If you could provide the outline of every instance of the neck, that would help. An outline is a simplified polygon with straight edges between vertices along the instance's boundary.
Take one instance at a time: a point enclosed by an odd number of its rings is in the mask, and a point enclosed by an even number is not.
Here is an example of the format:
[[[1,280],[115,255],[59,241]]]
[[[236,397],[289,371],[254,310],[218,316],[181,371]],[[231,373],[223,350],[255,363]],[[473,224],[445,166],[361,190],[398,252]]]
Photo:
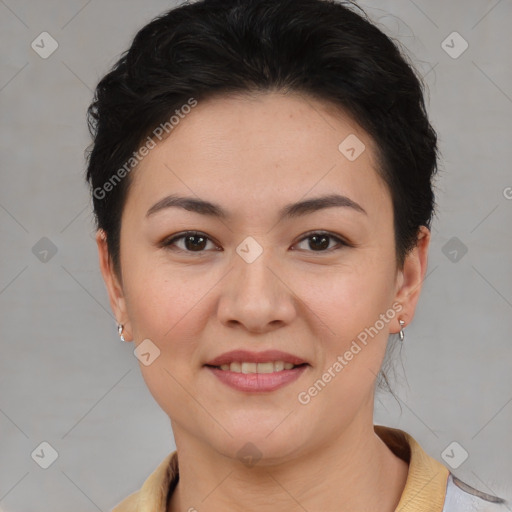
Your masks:
[[[291,512],[309,510],[337,510],[341,512],[359,510],[378,510],[382,512],[394,512],[407,480],[408,464],[395,456],[373,430],[373,422],[364,428],[354,422],[338,436],[289,461],[272,465],[259,463],[251,467],[245,467],[237,460],[230,459],[182,434],[179,428],[173,427],[179,458],[179,480],[169,503],[168,512],[193,512],[206,507],[210,511],[234,512],[287,510]]]

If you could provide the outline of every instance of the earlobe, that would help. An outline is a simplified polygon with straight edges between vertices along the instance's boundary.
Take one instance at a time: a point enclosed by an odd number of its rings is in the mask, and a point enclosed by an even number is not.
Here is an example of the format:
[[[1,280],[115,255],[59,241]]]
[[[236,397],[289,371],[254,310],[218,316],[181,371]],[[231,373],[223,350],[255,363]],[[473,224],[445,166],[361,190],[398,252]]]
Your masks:
[[[101,272],[108,292],[110,305],[116,319],[116,323],[122,324],[124,328],[124,336],[127,337],[127,328],[128,320],[126,312],[126,306],[123,289],[116,274],[111,257],[108,251],[107,241],[105,232],[100,228],[96,235],[96,240],[98,248],[99,263]]]
[[[425,226],[420,226],[418,233],[416,246],[406,255],[403,267],[399,273],[398,279],[399,279],[395,301],[401,304],[402,308],[401,314],[396,316],[396,333],[400,332],[401,328],[399,320],[405,321],[404,326],[409,324],[412,320],[422,287],[425,276],[428,263],[428,251],[430,240],[430,230]]]

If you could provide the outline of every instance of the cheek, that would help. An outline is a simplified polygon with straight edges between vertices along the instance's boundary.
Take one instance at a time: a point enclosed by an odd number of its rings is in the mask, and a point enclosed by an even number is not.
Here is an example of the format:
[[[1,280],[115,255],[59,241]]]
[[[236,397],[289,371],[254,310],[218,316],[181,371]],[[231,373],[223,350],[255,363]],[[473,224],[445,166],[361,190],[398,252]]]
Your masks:
[[[293,278],[294,291],[304,302],[308,306],[307,310],[316,314],[319,322],[323,324],[326,332],[334,338],[338,337],[342,340],[356,336],[359,332],[372,325],[378,320],[380,314],[385,313],[390,306],[394,295],[394,288],[393,269],[391,265],[380,264],[368,261],[361,261],[357,264],[334,267],[314,274],[302,273],[300,277]]]
[[[315,338],[315,354],[318,364],[308,384],[303,390],[302,399],[311,401],[305,407],[309,414],[327,419],[323,428],[330,431],[349,421],[358,410],[373,396],[375,380],[380,370],[385,353],[389,329],[389,323],[394,315],[391,305],[393,297],[392,281],[389,277],[391,271],[382,267],[373,269],[365,265],[349,269],[341,270],[324,279],[315,279],[315,287],[308,286],[312,282],[302,281],[303,286],[297,295],[302,294],[311,310],[309,317],[318,327]],[[387,322],[380,319],[382,314],[387,315]]]
[[[180,411],[190,409],[190,395],[197,396],[192,368],[200,363],[197,359],[199,341],[206,321],[201,300],[205,294],[204,281],[180,278],[178,272],[173,272],[172,276],[156,266],[140,274],[140,278],[133,279],[125,285],[129,291],[130,300],[126,301],[134,338],[134,349],[147,339],[152,342],[151,348],[158,355],[148,366],[139,361],[140,371],[148,389],[161,408],[173,417],[180,417]]]
[[[205,279],[184,270],[180,271],[163,265],[139,265],[133,260],[132,267],[131,279],[126,283],[127,295],[127,308],[136,345],[148,337],[159,348],[162,360],[188,358],[188,363],[195,349],[206,319],[202,300],[205,294],[214,284],[210,277]]]
[[[314,377],[334,383],[327,386],[330,390],[324,395],[324,400],[335,403],[341,398],[346,405],[372,390],[373,382],[380,369],[385,353],[390,325],[396,312],[391,307],[394,295],[393,266],[372,259],[361,258],[357,264],[331,269],[326,272],[295,281],[297,285],[297,295],[302,298],[308,307],[304,310],[312,322],[310,326],[316,340],[315,347],[315,356],[319,364]],[[324,374],[330,371],[330,375]]]

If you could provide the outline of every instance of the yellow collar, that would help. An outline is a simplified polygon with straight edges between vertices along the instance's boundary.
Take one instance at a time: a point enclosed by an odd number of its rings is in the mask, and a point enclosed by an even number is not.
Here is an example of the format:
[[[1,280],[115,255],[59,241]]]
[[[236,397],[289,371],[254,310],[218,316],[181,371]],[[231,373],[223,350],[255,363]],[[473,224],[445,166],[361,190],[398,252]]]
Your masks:
[[[414,438],[402,430],[374,424],[374,431],[383,440],[393,453],[410,464],[406,484],[395,512],[442,512],[445,501],[447,483],[449,472],[446,467],[426,453]],[[115,507],[111,512],[166,512],[168,492],[172,492],[177,484],[179,476],[177,450],[165,457],[155,470],[145,481],[140,490],[130,495]]]
[[[396,508],[396,512],[442,512],[445,503],[447,483],[450,472],[444,465],[427,454],[413,437],[402,430],[374,424],[374,430],[377,434],[396,455],[409,463],[409,470],[405,486],[399,503]]]

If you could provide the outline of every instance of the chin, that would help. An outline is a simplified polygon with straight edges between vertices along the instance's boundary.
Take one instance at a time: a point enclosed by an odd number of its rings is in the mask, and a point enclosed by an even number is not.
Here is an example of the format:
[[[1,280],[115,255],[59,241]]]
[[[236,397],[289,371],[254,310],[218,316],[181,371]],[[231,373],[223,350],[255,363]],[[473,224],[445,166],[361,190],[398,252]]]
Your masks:
[[[283,425],[290,419],[283,420],[283,415],[269,418],[260,422],[261,418],[252,417],[250,422],[232,424],[228,426],[225,422],[226,428],[231,435],[226,435],[224,430],[221,439],[217,438],[209,443],[217,451],[228,458],[237,459],[242,462],[246,459],[256,461],[261,465],[274,465],[294,459],[305,442],[302,438],[305,434],[299,435],[296,428],[289,428],[293,425]]]

